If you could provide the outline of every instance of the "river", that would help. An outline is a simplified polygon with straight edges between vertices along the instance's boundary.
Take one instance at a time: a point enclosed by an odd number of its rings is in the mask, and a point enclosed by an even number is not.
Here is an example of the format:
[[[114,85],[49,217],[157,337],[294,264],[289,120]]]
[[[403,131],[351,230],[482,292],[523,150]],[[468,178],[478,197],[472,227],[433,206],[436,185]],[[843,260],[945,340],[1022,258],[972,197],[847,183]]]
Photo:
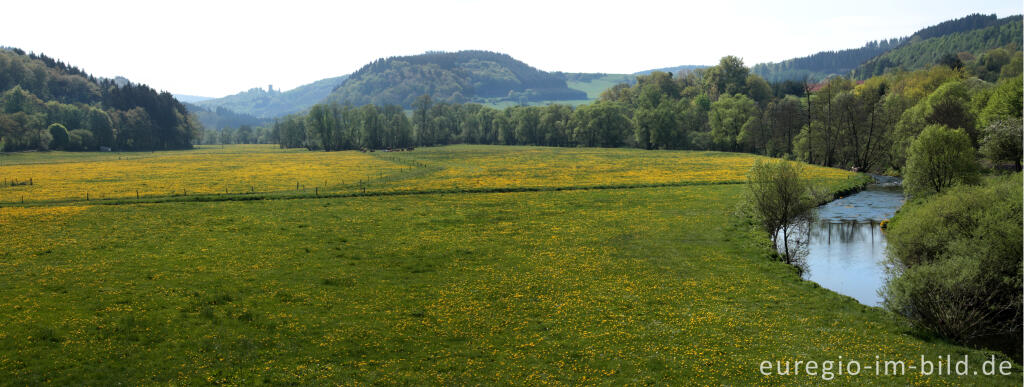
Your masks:
[[[891,218],[905,201],[898,180],[881,176],[875,178],[880,183],[870,185],[863,191],[837,199],[816,209],[816,218],[808,228],[804,278],[815,282],[823,287],[854,298],[863,304],[871,306],[880,306],[882,299],[878,293],[885,281],[886,239],[880,227],[880,222]]]

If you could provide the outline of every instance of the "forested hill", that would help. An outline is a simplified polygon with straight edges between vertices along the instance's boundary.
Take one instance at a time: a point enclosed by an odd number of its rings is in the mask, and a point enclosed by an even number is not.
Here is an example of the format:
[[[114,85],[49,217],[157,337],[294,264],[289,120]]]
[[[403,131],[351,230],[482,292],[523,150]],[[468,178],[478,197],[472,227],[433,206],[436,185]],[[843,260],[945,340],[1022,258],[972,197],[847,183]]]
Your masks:
[[[927,39],[920,39],[916,34],[910,43],[871,59],[854,69],[853,74],[859,80],[882,74],[891,69],[913,70],[927,67],[937,63],[943,63],[955,66],[961,66],[966,62],[970,62],[976,57],[996,48],[1007,48],[1007,54],[1022,50],[1022,37],[1024,21],[1020,15],[1000,19],[986,27],[941,35],[937,34]]]
[[[415,99],[422,95],[430,95],[434,101],[457,103],[471,102],[492,103],[507,101],[518,102],[572,100],[583,100],[588,98],[585,92],[567,87],[565,76],[538,70],[505,54],[482,51],[462,51],[453,53],[443,52],[430,52],[420,55],[380,59],[369,64],[354,73],[329,95],[329,100],[356,105],[374,104],[379,105],[395,104],[409,108]]]
[[[189,148],[201,129],[200,125],[191,119],[185,107],[169,93],[156,91],[146,85],[117,80],[95,78],[78,68],[43,55],[29,54],[14,48],[0,48],[0,151],[35,149],[95,150],[104,147],[127,150],[177,149]]]
[[[192,103],[183,102],[184,105],[191,114],[196,117],[205,129],[210,130],[218,130],[226,128],[237,128],[243,126],[260,126],[268,123],[273,120],[269,118],[261,118],[246,114],[238,113],[232,110],[221,107],[206,108]]]
[[[337,87],[344,82],[348,75],[344,75],[339,77],[327,78],[286,91],[274,90],[269,86],[266,91],[257,87],[244,92],[220,98],[199,101],[194,104],[214,113],[219,109],[226,109],[239,114],[253,116],[257,118],[272,118],[303,111],[315,104],[322,101]]]
[[[855,70],[859,73],[867,71],[877,75],[890,68],[902,67],[908,70],[922,68],[935,63],[935,59],[949,53],[955,54],[960,51],[979,53],[999,46],[992,43],[999,41],[1006,41],[1006,38],[962,40],[950,36],[976,31],[989,30],[999,30],[1005,25],[1014,21],[1020,23],[1020,15],[999,19],[994,15],[972,14],[960,19],[950,20],[918,31],[909,37],[896,38],[870,42],[859,48],[836,51],[826,51],[807,56],[774,63],[764,63],[753,66],[752,72],[761,76],[771,83],[789,80],[817,82],[831,75],[848,75]],[[933,39],[943,39],[957,40],[956,48],[961,50],[950,52],[954,48],[947,44],[937,44]],[[888,60],[877,60],[887,53],[901,51],[909,54],[897,56]],[[923,54],[929,59],[908,60],[904,56]],[[869,68],[858,67],[873,62]],[[993,32],[981,33],[988,36]],[[1017,33],[1017,41],[1021,39]]]

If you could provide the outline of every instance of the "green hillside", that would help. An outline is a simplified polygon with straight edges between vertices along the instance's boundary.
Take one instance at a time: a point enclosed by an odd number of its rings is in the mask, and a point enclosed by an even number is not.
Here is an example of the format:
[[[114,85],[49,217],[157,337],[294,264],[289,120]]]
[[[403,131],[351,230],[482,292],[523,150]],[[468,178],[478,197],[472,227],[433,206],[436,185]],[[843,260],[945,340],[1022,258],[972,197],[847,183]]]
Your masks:
[[[455,103],[475,102],[482,103],[497,103],[508,101],[519,103],[542,101],[581,100],[588,98],[586,92],[569,88],[564,77],[557,73],[550,73],[538,70],[505,54],[482,51],[461,51],[452,53],[446,52],[430,52],[420,55],[382,59],[372,62],[353,74],[328,97],[332,101],[362,105],[370,104],[381,105],[395,104],[409,108],[415,99],[422,95],[429,95],[436,101]]]
[[[891,69],[913,70],[936,64],[943,56],[967,53],[971,55],[959,55],[966,57],[974,57],[979,56],[989,50],[1008,46],[1013,51],[1020,51],[1022,43],[1022,19],[1020,15],[999,19],[998,23],[986,27],[964,32],[959,32],[921,40],[914,40],[903,46],[876,57],[857,67],[853,72],[855,77],[863,79],[882,74]]]
[[[756,64],[751,71],[770,82],[779,82],[789,80],[816,82],[833,75],[847,75],[854,71],[860,74],[866,71],[873,73],[864,75],[881,74],[887,68],[904,66],[909,69],[919,68],[935,63],[938,58],[950,51],[950,47],[955,46],[961,51],[979,53],[1008,43],[1004,32],[979,32],[984,30],[997,29],[1015,20],[1018,24],[1016,36],[1020,42],[1019,16],[998,19],[995,15],[972,14],[958,19],[950,20],[919,30],[909,37],[895,38],[869,42],[860,48],[832,51],[825,51],[804,57],[791,59],[779,62]],[[975,36],[965,39],[958,36],[972,32],[979,33],[982,37]],[[932,44],[934,39],[945,38],[944,43]],[[994,45],[989,40],[1007,42]],[[888,56],[889,51],[897,54]],[[1001,36],[994,39],[993,34]]]
[[[585,92],[588,100],[594,100],[598,98],[602,92],[618,84],[623,83],[632,84],[636,82],[636,76],[631,74],[606,74],[584,73],[564,73],[567,83],[570,88]]]
[[[169,93],[157,91],[143,84],[133,83],[123,78],[113,79],[97,78],[78,68],[42,54],[28,53],[20,49],[0,47],[0,152],[28,150],[93,150],[108,149],[131,150],[180,149],[191,148],[191,143],[201,129],[189,116],[184,106]]]
[[[348,76],[344,75],[337,77],[324,79],[283,92],[277,90],[254,88],[244,92],[220,98],[196,102],[195,105],[214,111],[218,108],[224,108],[239,114],[250,115],[259,118],[272,118],[302,111],[321,101],[329,95],[331,91],[343,82]]]

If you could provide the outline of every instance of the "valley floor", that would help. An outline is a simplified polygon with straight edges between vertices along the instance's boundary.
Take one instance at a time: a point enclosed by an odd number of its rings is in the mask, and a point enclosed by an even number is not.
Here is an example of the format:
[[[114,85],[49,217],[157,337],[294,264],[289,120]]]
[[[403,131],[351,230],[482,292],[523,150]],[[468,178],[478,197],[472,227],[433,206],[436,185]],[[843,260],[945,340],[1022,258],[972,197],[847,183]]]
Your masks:
[[[990,354],[914,337],[885,313],[802,280],[790,266],[769,260],[765,236],[733,216],[743,194],[743,176],[755,156],[722,153],[467,146],[454,146],[391,154],[288,152],[278,161],[231,164],[280,151],[258,147],[157,154],[135,163],[174,164],[176,158],[202,157],[195,165],[225,165],[203,173],[237,178],[251,172],[295,168],[280,178],[377,175],[362,186],[324,183],[325,192],[409,192],[402,195],[316,198],[304,186],[268,185],[262,200],[189,202],[153,191],[146,202],[111,187],[108,201],[87,201],[59,185],[30,185],[40,199],[21,205],[0,187],[0,230],[0,369],[5,384],[196,384],[200,383],[463,384],[806,384],[823,382],[823,376],[764,376],[758,371],[762,361],[851,361],[902,360],[919,367],[921,358],[969,356],[976,371]],[[180,180],[108,155],[38,155],[5,160],[0,175],[22,168],[72,181],[93,167],[131,169],[109,187],[174,183]],[[874,370],[834,376],[842,384],[1018,384],[1022,375],[1017,364],[1006,378],[875,374]],[[843,171],[811,167],[808,172],[835,189],[858,179]],[[486,192],[501,187],[531,187],[537,192]],[[247,194],[208,194],[211,201]],[[104,184],[80,181],[81,187],[108,189]],[[73,159],[47,164],[47,157]]]

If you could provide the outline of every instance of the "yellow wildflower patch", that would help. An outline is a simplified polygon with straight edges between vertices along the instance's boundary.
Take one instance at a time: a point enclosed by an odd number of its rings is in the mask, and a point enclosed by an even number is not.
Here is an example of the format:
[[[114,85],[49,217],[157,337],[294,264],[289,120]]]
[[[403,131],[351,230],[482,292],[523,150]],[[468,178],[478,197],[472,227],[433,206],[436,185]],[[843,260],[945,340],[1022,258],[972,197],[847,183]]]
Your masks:
[[[32,222],[50,222],[56,220],[64,219],[80,212],[90,206],[53,206],[51,207],[0,207],[0,225],[16,223],[20,221],[26,221],[30,218]]]
[[[147,153],[123,153],[119,158],[102,154],[80,159],[54,156],[55,162],[47,162],[45,156],[35,162],[0,166],[0,178],[8,184],[0,186],[0,203],[117,198],[133,198],[137,196],[156,196],[288,191],[297,189],[337,189],[343,186],[356,186],[360,180],[378,179],[402,169],[399,165],[365,154],[353,151],[339,152],[312,152],[304,150],[281,150],[272,145],[251,146],[228,146],[223,149],[211,148],[189,151],[174,151]]]
[[[410,153],[384,154],[377,155],[398,162],[419,163],[437,171],[416,179],[405,180],[392,185],[393,188],[425,189],[453,189],[573,187],[629,185],[742,183],[746,181],[746,173],[760,156],[748,154],[693,151],[652,151],[623,148],[607,149],[593,148],[502,147],[490,146],[459,145],[439,148],[427,148]],[[842,170],[809,165],[805,172],[813,179],[825,182],[842,181],[853,174]]]

